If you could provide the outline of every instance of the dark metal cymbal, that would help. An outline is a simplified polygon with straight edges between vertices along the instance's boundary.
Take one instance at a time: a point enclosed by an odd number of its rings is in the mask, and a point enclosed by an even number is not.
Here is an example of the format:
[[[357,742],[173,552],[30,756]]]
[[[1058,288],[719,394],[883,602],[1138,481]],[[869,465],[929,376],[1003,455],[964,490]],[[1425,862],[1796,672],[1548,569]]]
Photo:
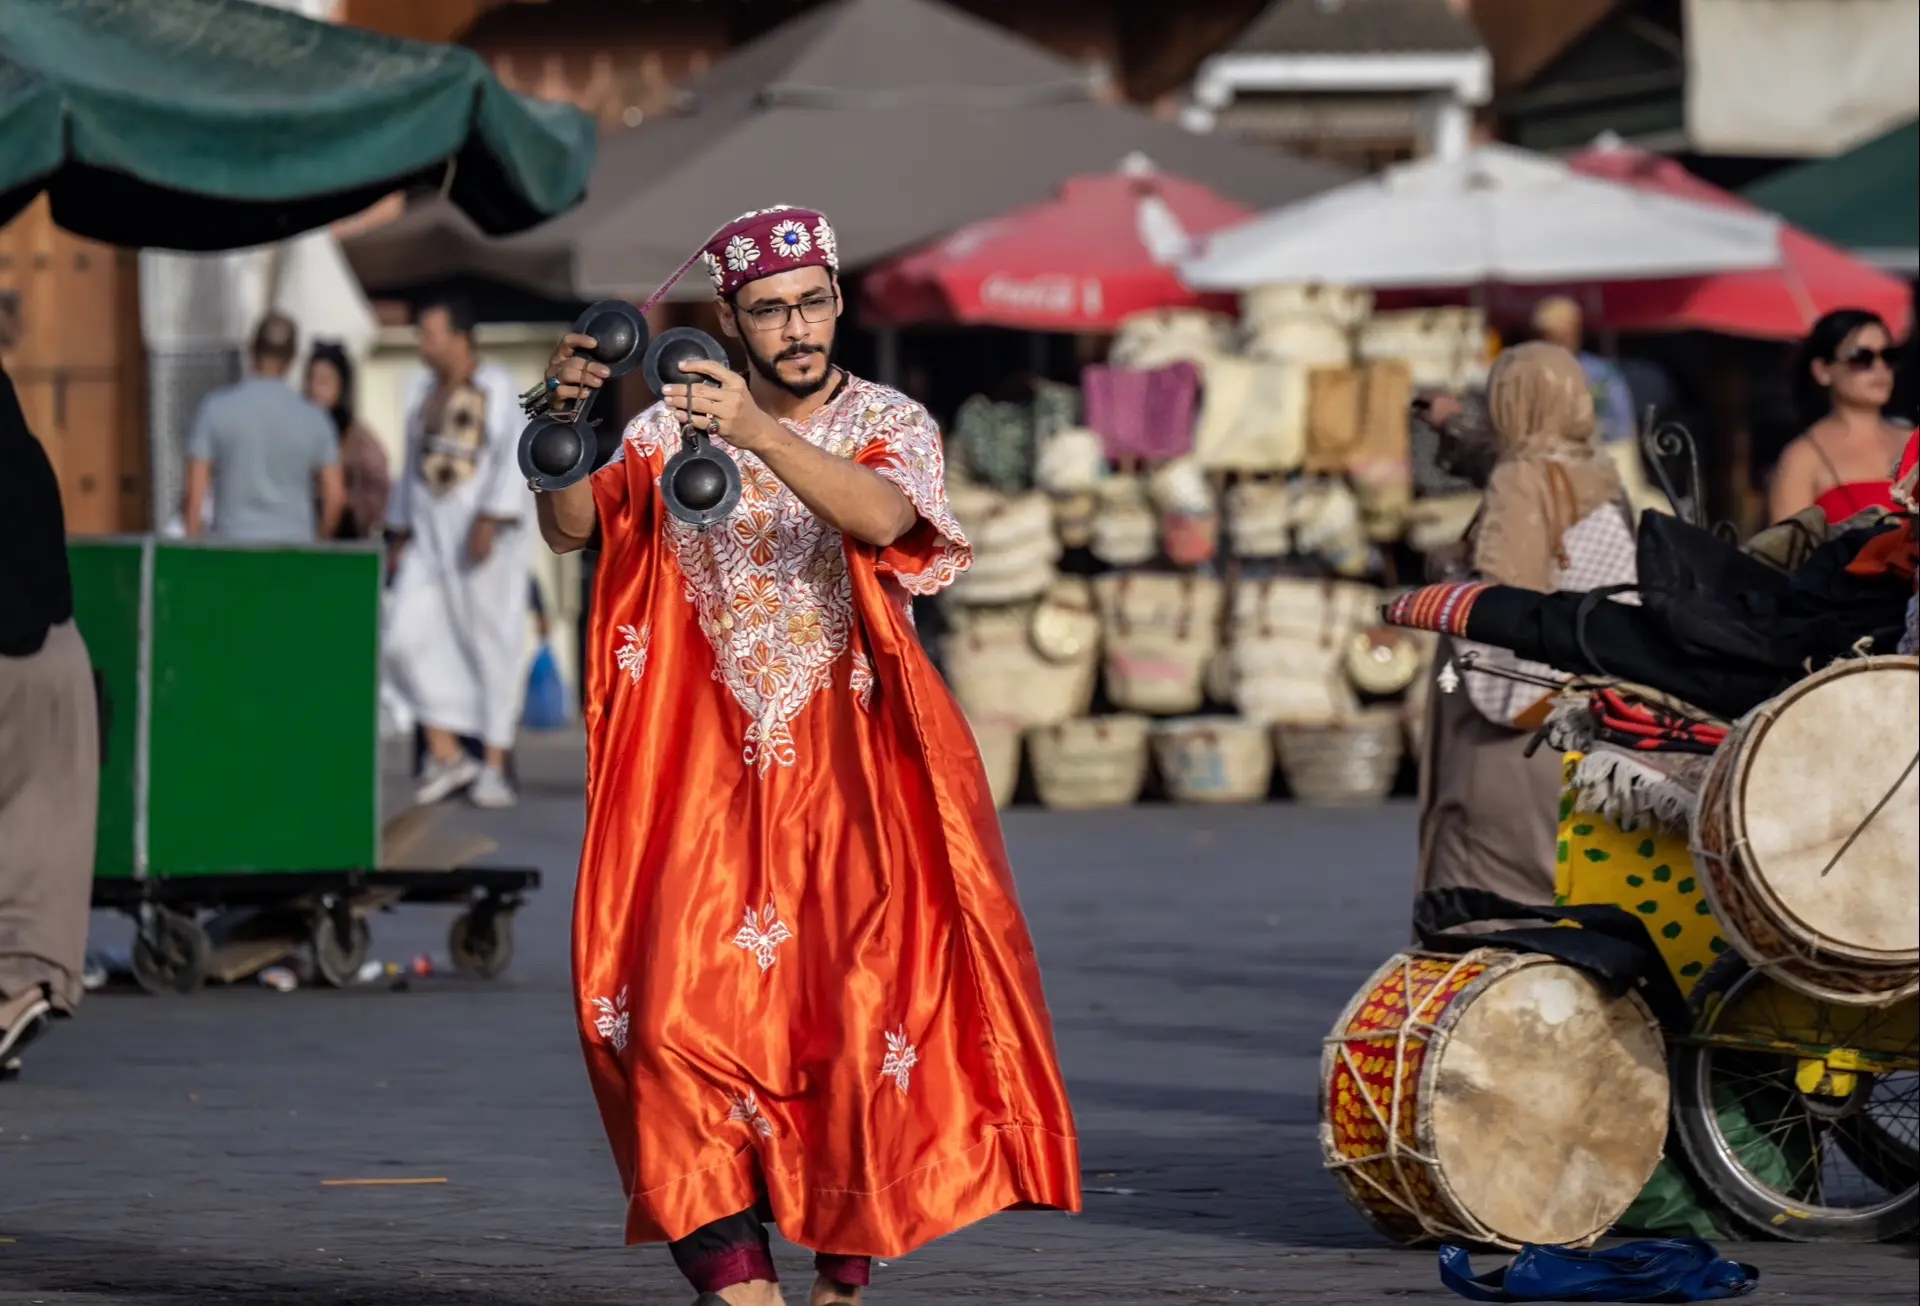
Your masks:
[[[558,492],[579,481],[591,471],[596,451],[595,433],[591,425],[561,418],[539,417],[524,429],[518,448],[518,456],[521,473],[543,493]]]
[[[683,372],[684,363],[700,360],[726,365],[728,361],[724,347],[712,335],[693,327],[675,327],[661,334],[645,349],[644,374],[650,388],[659,396],[669,384],[711,383],[707,378]]]
[[[575,320],[571,329],[572,333],[594,337],[596,344],[589,355],[609,368],[613,377],[625,375],[638,365],[648,349],[649,333],[645,320],[634,305],[625,301],[609,299],[594,303]]]
[[[667,511],[675,518],[704,530],[729,515],[739,503],[742,485],[737,463],[723,451],[712,447],[703,433],[688,427],[683,432],[681,449],[667,461],[660,479],[662,498]]]

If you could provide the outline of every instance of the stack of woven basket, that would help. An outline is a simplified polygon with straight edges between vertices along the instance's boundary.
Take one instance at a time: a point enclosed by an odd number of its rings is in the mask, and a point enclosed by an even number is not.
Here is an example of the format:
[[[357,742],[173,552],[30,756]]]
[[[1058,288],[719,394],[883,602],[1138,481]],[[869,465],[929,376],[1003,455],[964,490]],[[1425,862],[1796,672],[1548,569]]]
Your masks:
[[[1106,697],[1114,711],[1101,717],[1029,721],[1026,736],[1040,798],[1047,806],[1078,809],[1122,805],[1136,801],[1154,764],[1169,797],[1182,802],[1254,801],[1267,795],[1276,754],[1291,791],[1305,802],[1328,803],[1377,801],[1390,790],[1403,754],[1403,708],[1387,700],[1405,692],[1424,669],[1429,650],[1410,636],[1373,625],[1379,592],[1354,583],[1272,579],[1228,583],[1202,575],[1133,571],[1100,576],[1095,582]],[[1233,714],[1200,715],[1227,705]]]
[[[1192,310],[1157,310],[1124,323],[1108,360],[1112,368],[1146,370],[1191,363],[1202,380],[1197,414],[1186,452],[1148,455],[1127,450],[1178,446],[1140,441],[1091,407],[1105,434],[1072,423],[1069,409],[1034,427],[1030,466],[950,487],[956,513],[976,547],[976,564],[953,588],[944,664],[981,743],[997,799],[1007,800],[1026,757],[1043,803],[1084,809],[1135,802],[1154,777],[1175,801],[1222,802],[1264,797],[1277,764],[1294,794],[1310,802],[1369,802],[1388,791],[1417,718],[1432,643],[1376,625],[1384,544],[1415,533],[1423,546],[1456,539],[1466,520],[1418,479],[1407,414],[1415,386],[1469,385],[1485,372],[1484,318],[1467,308],[1377,314],[1366,291],[1306,286],[1267,288],[1245,297],[1242,322]]]
[[[1061,577],[1036,601],[993,607],[955,609],[942,651],[949,682],[979,740],[997,804],[1009,801],[1018,775],[1022,735],[1030,728],[1054,725],[1085,715],[1092,703],[1099,669],[1100,627],[1085,581]]]
[[[950,592],[953,602],[970,607],[1006,604],[1034,599],[1052,583],[1061,548],[1054,530],[1052,508],[1044,493],[1009,495],[971,484],[950,485],[951,506],[974,548],[973,565],[957,578]]]

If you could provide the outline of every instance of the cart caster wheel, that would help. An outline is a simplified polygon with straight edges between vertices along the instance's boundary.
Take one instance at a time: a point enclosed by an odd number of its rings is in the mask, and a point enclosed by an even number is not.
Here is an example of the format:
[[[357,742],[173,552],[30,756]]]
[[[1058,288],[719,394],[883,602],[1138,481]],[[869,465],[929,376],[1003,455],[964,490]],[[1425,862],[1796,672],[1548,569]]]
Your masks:
[[[349,934],[343,940],[331,912],[320,912],[314,917],[309,941],[317,975],[327,986],[343,989],[354,984],[370,953],[370,928],[364,919],[353,917]]]
[[[488,980],[495,978],[506,970],[513,953],[511,913],[504,911],[480,913],[469,911],[461,914],[453,923],[449,937],[450,960],[457,971]]]
[[[148,924],[137,932],[131,951],[131,968],[137,984],[149,994],[192,994],[204,983],[211,957],[211,943],[205,930],[192,916],[156,906]]]

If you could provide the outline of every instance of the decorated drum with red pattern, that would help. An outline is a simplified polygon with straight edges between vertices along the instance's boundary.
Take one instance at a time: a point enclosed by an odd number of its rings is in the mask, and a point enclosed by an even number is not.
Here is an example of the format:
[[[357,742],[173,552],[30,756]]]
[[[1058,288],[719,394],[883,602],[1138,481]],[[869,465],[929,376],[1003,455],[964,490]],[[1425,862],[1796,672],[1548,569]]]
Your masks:
[[[1378,970],[1350,1002],[1325,1043],[1321,1082],[1322,1158],[1355,1206],[1388,1238],[1404,1244],[1443,1241],[1513,1248],[1523,1243],[1589,1246],[1627,1210],[1660,1161],[1666,1134],[1668,1087],[1664,1047],[1657,1025],[1638,996],[1612,997],[1584,972],[1546,957],[1486,948],[1459,955],[1413,952],[1397,955]]]

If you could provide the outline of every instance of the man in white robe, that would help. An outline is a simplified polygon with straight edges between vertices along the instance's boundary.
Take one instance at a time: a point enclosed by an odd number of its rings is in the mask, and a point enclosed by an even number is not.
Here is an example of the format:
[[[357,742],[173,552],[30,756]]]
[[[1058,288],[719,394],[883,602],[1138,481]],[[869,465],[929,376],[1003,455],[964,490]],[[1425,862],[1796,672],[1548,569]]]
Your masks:
[[[516,384],[503,368],[479,362],[473,346],[471,316],[460,303],[441,302],[424,306],[418,315],[420,353],[426,367],[410,386],[406,410],[406,466],[391,498],[388,517],[394,574],[387,615],[385,662],[392,689],[425,732],[428,756],[415,798],[421,804],[437,803],[465,789],[480,807],[507,807],[516,800],[505,771],[522,705],[529,650],[528,611],[533,498],[516,460],[522,420]],[[485,746],[484,763],[462,750],[461,737],[478,738]]]

